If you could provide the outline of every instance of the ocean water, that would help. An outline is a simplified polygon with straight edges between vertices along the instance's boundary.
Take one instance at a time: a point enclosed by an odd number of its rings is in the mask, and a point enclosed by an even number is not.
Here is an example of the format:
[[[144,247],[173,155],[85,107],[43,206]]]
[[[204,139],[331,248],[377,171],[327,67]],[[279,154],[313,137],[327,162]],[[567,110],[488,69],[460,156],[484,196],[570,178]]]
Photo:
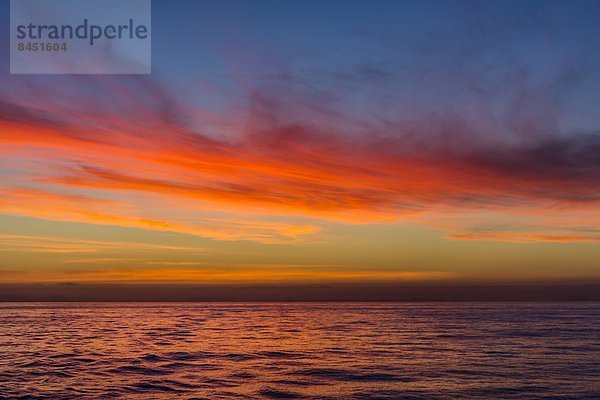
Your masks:
[[[290,398],[311,399],[600,399],[600,303],[382,303],[217,304],[133,303],[126,304],[74,303],[0,303],[0,398],[89,399],[115,398],[136,399],[272,399]]]

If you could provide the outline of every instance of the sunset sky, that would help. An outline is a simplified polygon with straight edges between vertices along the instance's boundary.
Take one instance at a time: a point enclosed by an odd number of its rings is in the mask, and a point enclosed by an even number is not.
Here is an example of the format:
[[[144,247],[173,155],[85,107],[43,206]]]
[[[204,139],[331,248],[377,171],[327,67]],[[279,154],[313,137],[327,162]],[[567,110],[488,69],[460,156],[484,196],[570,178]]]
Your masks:
[[[600,1],[470,1],[152,1],[152,75],[10,75],[8,67],[8,1],[3,0],[0,20],[2,67],[0,78],[0,282],[275,282],[506,281],[600,279]]]

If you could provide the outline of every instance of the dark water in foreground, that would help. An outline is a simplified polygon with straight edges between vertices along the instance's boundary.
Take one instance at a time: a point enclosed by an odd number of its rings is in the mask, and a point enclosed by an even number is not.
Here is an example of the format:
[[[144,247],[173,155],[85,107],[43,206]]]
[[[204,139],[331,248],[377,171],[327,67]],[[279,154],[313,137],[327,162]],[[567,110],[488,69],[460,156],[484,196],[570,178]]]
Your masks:
[[[68,304],[64,303],[28,304],[0,304],[0,397],[97,399],[102,398],[152,399],[175,398],[230,399],[272,399],[283,398],[328,399],[600,399],[600,303],[514,303],[326,304]]]

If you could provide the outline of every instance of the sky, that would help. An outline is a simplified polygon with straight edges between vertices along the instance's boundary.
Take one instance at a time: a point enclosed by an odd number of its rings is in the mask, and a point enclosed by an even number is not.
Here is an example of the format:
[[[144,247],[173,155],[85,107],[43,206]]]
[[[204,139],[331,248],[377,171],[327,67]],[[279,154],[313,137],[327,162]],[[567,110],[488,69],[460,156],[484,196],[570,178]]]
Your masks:
[[[600,47],[599,2],[595,1],[245,1],[152,1],[152,75],[10,75],[8,64],[8,1],[1,0],[0,23],[0,283],[63,282],[404,282],[594,280],[600,279]]]

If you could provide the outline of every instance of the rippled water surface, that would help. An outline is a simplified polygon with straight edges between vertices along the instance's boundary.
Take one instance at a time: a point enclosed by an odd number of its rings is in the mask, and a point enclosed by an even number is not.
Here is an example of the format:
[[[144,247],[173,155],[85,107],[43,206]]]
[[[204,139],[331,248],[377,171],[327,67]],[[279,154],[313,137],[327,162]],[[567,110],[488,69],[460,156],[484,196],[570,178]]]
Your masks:
[[[152,399],[175,398],[222,399],[259,399],[288,398],[319,399],[596,399],[600,398],[600,303],[526,304],[521,303],[397,304],[109,304],[29,303],[0,305],[0,397],[97,399],[102,398]]]

